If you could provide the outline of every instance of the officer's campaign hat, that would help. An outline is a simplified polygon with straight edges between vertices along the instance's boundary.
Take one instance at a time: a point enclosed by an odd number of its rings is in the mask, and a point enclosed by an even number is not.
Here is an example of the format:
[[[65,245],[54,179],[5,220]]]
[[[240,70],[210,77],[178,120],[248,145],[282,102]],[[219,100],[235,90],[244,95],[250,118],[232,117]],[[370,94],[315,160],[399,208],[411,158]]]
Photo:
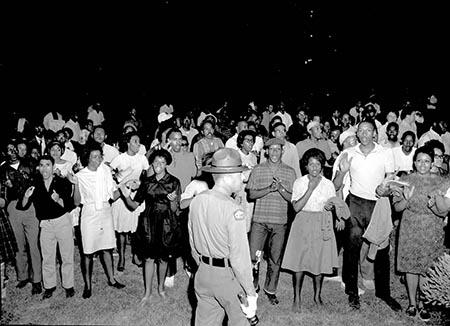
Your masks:
[[[202,168],[202,171],[212,173],[218,174],[223,173],[239,173],[248,169],[247,167],[243,167],[240,155],[237,150],[229,148],[221,148],[215,152],[212,158],[211,166],[206,166]]]

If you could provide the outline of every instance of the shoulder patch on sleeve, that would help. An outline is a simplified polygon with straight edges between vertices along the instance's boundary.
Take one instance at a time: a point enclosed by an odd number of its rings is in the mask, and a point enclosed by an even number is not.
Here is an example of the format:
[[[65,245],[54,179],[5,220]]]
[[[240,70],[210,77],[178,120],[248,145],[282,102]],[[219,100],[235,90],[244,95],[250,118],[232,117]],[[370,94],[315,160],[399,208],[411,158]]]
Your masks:
[[[239,221],[240,220],[244,220],[245,216],[244,211],[242,209],[238,209],[234,212],[234,216],[235,220]]]

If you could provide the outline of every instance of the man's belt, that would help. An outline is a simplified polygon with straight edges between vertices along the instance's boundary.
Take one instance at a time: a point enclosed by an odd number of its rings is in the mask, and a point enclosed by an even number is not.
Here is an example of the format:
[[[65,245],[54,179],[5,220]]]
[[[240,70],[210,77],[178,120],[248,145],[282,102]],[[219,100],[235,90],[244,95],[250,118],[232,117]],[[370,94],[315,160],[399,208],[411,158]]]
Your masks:
[[[201,256],[201,260],[206,264],[211,265],[215,267],[222,267],[231,266],[228,258],[212,258],[205,256]]]

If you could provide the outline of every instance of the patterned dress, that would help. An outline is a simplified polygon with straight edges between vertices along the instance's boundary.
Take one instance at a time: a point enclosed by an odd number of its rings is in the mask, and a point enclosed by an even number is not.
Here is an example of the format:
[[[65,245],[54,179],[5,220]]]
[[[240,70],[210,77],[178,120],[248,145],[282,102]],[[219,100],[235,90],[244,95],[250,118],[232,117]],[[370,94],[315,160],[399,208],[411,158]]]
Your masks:
[[[145,210],[139,215],[138,224],[135,236],[135,249],[138,255],[142,258],[161,259],[166,261],[169,257],[178,255],[181,243],[181,225],[179,219],[179,204],[181,193],[181,189],[179,180],[167,172],[164,177],[157,181],[155,174],[146,178],[137,191],[134,201],[141,203],[145,200]],[[171,202],[167,197],[168,194],[176,190],[177,198]]]
[[[440,190],[445,193],[450,185],[449,179],[433,174],[426,176],[422,176],[416,173],[404,176],[401,180],[410,183],[415,189],[412,196],[408,201],[407,205],[402,215],[399,232],[397,259],[397,271],[424,275],[435,259],[442,255],[444,247],[444,219],[436,215],[427,207],[428,195],[431,191]]]

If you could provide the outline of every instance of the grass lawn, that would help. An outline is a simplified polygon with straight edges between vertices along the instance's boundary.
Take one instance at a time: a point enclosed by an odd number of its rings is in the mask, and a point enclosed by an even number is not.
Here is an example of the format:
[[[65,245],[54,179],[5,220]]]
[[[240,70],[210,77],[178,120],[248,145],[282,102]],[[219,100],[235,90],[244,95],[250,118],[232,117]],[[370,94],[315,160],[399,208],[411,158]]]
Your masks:
[[[123,274],[116,274],[116,278],[127,286],[124,290],[118,290],[107,286],[107,280],[99,260],[94,261],[93,290],[92,298],[86,300],[82,298],[83,284],[79,263],[80,259],[76,249],[75,287],[76,295],[72,298],[66,299],[64,291],[59,285],[52,298],[42,301],[42,296],[31,296],[31,284],[22,289],[16,289],[15,273],[12,267],[8,267],[9,281],[7,285],[7,297],[2,306],[2,313],[0,324],[40,324],[63,325],[157,325],[172,326],[191,325],[193,307],[190,303],[189,279],[181,268],[176,276],[175,287],[167,291],[168,297],[163,300],[158,297],[154,283],[155,300],[144,307],[140,307],[139,303],[143,293],[143,282],[141,269],[131,263],[131,255],[128,246],[126,268]],[[302,295],[303,309],[301,314],[295,314],[290,311],[293,296],[291,275],[282,271],[278,288],[279,305],[271,306],[264,294],[259,294],[258,307],[259,325],[353,325],[425,325],[420,319],[407,317],[404,312],[396,313],[375,297],[373,291],[367,291],[361,298],[361,311],[351,311],[347,303],[347,298],[338,282],[325,282],[323,288],[323,297],[325,305],[321,307],[314,305],[312,298],[312,281],[306,276]],[[398,275],[393,275],[391,282],[392,293],[405,310],[408,304],[404,286],[400,284]],[[450,321],[439,311],[432,311],[432,319],[427,325],[449,325]],[[261,280],[264,280],[266,262],[262,262]]]

